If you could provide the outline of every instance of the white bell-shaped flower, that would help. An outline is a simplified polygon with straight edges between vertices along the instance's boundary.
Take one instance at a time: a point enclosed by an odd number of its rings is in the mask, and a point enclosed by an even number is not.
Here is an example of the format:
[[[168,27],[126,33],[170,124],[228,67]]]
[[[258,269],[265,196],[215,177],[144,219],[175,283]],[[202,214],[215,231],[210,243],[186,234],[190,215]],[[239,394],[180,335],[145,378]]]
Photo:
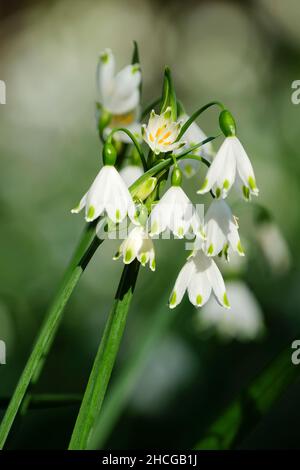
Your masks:
[[[211,204],[205,216],[204,230],[206,234],[206,239],[204,242],[204,250],[207,256],[216,256],[224,249],[226,253],[228,250],[228,244],[232,249],[232,250],[242,256],[244,256],[244,253],[239,236],[237,219],[233,216],[229,205],[223,200],[214,200]]]
[[[199,307],[205,304],[209,298],[212,291],[219,304],[226,308],[230,308],[225,286],[222,275],[213,259],[205,255],[202,250],[194,252],[189,258],[179,273],[169,300],[169,307],[174,308],[180,303],[186,290],[187,290],[190,302],[195,306]]]
[[[196,122],[193,122],[188,128],[184,134],[183,138],[185,142],[185,144],[180,151],[175,149],[174,153],[175,155],[186,150],[186,151],[200,142],[205,140],[207,137],[206,135]],[[199,161],[192,159],[188,160],[181,160],[179,163],[180,168],[183,170],[185,176],[189,178],[195,175],[195,174],[199,169],[201,164]],[[193,155],[202,156],[207,160],[211,162],[213,154],[213,148],[211,142],[209,142],[204,145],[193,151]],[[179,117],[178,121],[182,126],[189,118],[188,114],[184,114]]]
[[[101,104],[105,110],[114,115],[123,115],[131,112],[139,105],[140,97],[140,92],[139,87],[141,80],[141,74],[139,64],[128,65],[115,75],[115,61],[111,49],[106,49],[100,56],[97,72],[97,81]]]
[[[256,195],[257,197],[259,191],[256,184],[253,168],[251,163],[242,145],[237,137],[235,135],[224,138],[225,139],[211,164],[202,187],[197,193],[204,194],[211,190],[212,190],[216,197],[226,198],[237,177],[238,181],[240,181],[242,191],[246,199],[249,199],[251,194]]]
[[[243,341],[253,340],[261,336],[265,329],[262,310],[255,297],[245,283],[240,281],[232,281],[227,283],[227,288],[231,303],[231,311],[225,311],[217,304],[211,301],[206,304],[199,315],[199,322],[201,330],[214,329],[218,335],[225,339],[237,339]]]
[[[155,154],[163,153],[173,151],[185,145],[185,142],[176,142],[181,126],[180,122],[173,122],[171,116],[171,109],[169,106],[164,113],[158,116],[153,109],[150,114],[148,125],[143,124],[142,129],[142,136],[151,149]]]
[[[181,182],[181,172],[179,168],[174,168],[172,175],[172,185],[166,192],[158,203],[153,208],[150,218],[150,235],[153,236],[158,235],[168,229],[176,236],[179,238],[183,238],[190,230],[196,235],[203,236],[203,224],[193,205],[183,190],[180,186]]]
[[[152,241],[147,232],[143,226],[139,226],[132,229],[128,236],[122,243],[117,253],[114,258],[115,260],[123,256],[123,262],[126,264],[130,264],[134,259],[138,259],[139,262],[144,266],[148,263],[151,270],[154,271],[155,269],[155,255],[154,246]]]
[[[99,172],[87,193],[82,198],[78,206],[70,211],[73,213],[77,213],[85,207],[85,217],[87,222],[91,222],[97,218],[103,213],[106,212],[109,218],[115,223],[119,223],[128,215],[133,222],[135,221],[135,206],[130,193],[124,181],[113,165],[104,165]]]

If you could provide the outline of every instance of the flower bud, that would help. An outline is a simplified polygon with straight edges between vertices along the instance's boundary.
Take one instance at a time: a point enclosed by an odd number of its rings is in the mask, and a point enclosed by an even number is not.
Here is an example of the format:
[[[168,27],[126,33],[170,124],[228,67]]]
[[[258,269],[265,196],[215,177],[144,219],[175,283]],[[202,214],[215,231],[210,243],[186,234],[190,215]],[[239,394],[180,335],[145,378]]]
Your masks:
[[[108,142],[106,142],[103,147],[103,161],[104,165],[111,165],[113,166],[115,164],[117,156],[117,152],[115,148],[112,143]]]
[[[181,170],[177,167],[175,167],[172,172],[171,178],[171,182],[172,186],[180,186],[182,181],[182,174]]]
[[[140,200],[140,201],[144,201],[153,191],[154,190],[157,183],[157,178],[155,177],[149,177],[132,192],[132,196]]]
[[[226,137],[233,136],[235,136],[236,132],[236,126],[235,121],[231,113],[227,110],[224,110],[220,113],[219,118],[219,124],[222,131]]]

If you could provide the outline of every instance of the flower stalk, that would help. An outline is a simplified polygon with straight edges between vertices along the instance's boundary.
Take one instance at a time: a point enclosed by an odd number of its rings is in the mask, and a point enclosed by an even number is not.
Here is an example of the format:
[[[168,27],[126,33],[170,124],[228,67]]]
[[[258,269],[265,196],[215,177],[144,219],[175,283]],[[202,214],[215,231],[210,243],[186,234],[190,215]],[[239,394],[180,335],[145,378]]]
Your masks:
[[[101,410],[106,391],[119,348],[123,333],[138,274],[140,264],[136,259],[130,264],[125,266],[121,278],[117,291],[114,305],[109,316],[95,360],[85,392],[80,410],[75,425],[69,446],[69,450],[81,450],[87,448],[90,436],[96,420]]]

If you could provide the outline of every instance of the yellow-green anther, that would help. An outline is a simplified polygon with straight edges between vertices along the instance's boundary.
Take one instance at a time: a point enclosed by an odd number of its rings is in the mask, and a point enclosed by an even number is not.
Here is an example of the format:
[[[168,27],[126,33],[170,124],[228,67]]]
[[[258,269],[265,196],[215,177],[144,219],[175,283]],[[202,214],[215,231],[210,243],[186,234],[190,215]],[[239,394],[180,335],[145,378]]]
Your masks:
[[[236,124],[234,119],[231,113],[227,110],[224,110],[220,113],[219,118],[219,124],[222,131],[225,136],[227,137],[236,135]]]
[[[216,188],[216,193],[215,193],[217,198],[220,198],[221,194],[221,190],[218,186],[218,188]]]

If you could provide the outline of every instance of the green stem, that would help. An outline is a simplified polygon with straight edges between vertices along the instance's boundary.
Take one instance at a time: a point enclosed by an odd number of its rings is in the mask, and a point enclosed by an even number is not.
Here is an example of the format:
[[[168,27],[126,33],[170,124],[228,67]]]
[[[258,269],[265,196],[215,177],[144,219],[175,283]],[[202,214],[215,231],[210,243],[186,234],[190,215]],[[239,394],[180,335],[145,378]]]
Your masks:
[[[106,324],[104,332],[93,366],[85,392],[81,407],[74,428],[69,447],[70,450],[78,450],[87,448],[89,439],[97,418],[101,409],[107,388],[123,334],[130,305],[134,290],[139,268],[139,262],[136,260],[124,267],[121,279],[118,288],[114,304]]]
[[[129,136],[138,152],[140,158],[145,172],[146,170],[147,172],[147,163],[141,147],[139,143],[132,133],[127,129],[125,128],[119,127],[121,128],[115,128],[112,130],[107,138],[107,142],[116,132],[123,132]]]
[[[205,105],[193,113],[191,117],[186,121],[182,127],[176,140],[179,141],[182,137],[186,131],[197,118],[205,111],[209,108],[215,105],[220,107],[223,111],[224,110],[224,106],[221,102],[215,101],[214,101]]]
[[[130,397],[131,393],[137,382],[142,372],[151,352],[157,347],[157,344],[162,336],[176,317],[174,315],[178,316],[183,313],[180,309],[175,313],[171,310],[166,308],[167,300],[165,300],[160,307],[155,310],[147,322],[137,341],[127,362],[120,372],[109,392],[98,420],[97,421],[89,442],[89,449],[101,449],[107,439]]]
[[[0,449],[2,449],[5,443],[10,430],[26,394],[29,388],[37,381],[61,320],[64,308],[80,278],[85,268],[102,241],[95,236],[95,223],[87,225],[78,247],[65,274],[62,284],[46,317],[43,324],[38,337],[23,371],[11,400],[5,414],[0,426]]]
[[[288,348],[277,357],[250,385],[227,409],[222,415],[211,427],[207,433],[198,443],[195,448],[200,449],[219,450],[232,449],[238,447],[246,436],[250,432],[278,398],[282,395],[287,388],[299,375],[299,370],[291,361],[291,348]]]

